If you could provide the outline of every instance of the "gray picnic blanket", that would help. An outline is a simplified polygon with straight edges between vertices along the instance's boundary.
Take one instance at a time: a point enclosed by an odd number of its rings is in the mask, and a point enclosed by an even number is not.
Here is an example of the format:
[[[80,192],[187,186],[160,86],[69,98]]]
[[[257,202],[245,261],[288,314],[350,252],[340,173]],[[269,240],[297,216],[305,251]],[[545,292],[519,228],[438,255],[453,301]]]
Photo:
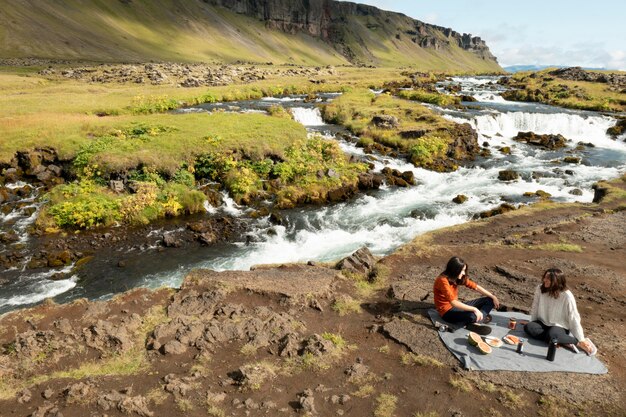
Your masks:
[[[485,355],[473,346],[469,345],[467,338],[469,331],[464,328],[459,328],[455,330],[456,326],[452,325],[441,318],[435,309],[429,309],[428,313],[434,324],[448,324],[452,329],[447,332],[439,332],[440,337],[444,344],[461,363],[465,369],[490,371],[497,370],[538,372],[568,372],[594,374],[604,374],[608,372],[604,364],[595,356],[591,357],[582,352],[576,354],[563,348],[557,349],[555,360],[551,362],[546,359],[548,345],[544,342],[528,338],[519,322],[521,320],[530,320],[529,316],[521,313],[492,311],[493,320],[489,325],[492,329],[490,336],[500,339],[509,333],[524,339],[524,355],[516,354],[516,346],[505,344],[499,348],[492,348],[492,353]],[[508,324],[511,316],[518,320],[517,328],[509,331]]]

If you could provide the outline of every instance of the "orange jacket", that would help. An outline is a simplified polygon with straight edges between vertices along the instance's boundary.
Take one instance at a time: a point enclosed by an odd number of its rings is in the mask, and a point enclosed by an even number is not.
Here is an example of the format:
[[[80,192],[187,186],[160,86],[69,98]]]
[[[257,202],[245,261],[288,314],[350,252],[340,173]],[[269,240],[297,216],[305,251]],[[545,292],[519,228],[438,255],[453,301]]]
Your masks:
[[[450,284],[447,277],[443,275],[440,276],[435,279],[433,291],[434,293],[434,300],[435,306],[440,316],[442,316],[453,307],[451,303],[454,300],[458,299],[458,285],[454,284]],[[471,280],[467,279],[465,286],[471,289],[477,289],[477,284]]]

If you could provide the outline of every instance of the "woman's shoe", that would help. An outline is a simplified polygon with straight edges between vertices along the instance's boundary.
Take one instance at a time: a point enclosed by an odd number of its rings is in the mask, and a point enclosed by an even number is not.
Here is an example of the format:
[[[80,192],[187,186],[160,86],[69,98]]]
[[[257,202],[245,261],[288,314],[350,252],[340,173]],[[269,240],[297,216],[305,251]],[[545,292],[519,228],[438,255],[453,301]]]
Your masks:
[[[597,351],[597,348],[589,338],[587,338],[582,341],[578,343],[578,347],[584,351],[588,356],[592,356],[596,355]]]
[[[488,326],[480,324],[474,323],[470,323],[465,326],[466,329],[472,332],[474,332],[482,336],[485,336],[490,334],[492,329]]]

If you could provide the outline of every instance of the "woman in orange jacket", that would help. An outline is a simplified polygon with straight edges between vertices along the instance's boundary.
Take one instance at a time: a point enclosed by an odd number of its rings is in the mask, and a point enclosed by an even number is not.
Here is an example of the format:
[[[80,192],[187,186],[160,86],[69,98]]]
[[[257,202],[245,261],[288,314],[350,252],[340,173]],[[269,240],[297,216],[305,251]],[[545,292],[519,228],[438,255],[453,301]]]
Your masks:
[[[498,309],[500,304],[498,298],[488,291],[468,278],[468,267],[466,263],[458,257],[452,257],[448,262],[446,268],[434,282],[434,300],[436,309],[441,317],[448,322],[462,325],[473,331],[485,330],[475,324],[480,322],[487,323],[492,320],[489,314],[494,307]],[[476,291],[484,296],[468,302],[461,302],[458,298],[458,287],[462,285]]]

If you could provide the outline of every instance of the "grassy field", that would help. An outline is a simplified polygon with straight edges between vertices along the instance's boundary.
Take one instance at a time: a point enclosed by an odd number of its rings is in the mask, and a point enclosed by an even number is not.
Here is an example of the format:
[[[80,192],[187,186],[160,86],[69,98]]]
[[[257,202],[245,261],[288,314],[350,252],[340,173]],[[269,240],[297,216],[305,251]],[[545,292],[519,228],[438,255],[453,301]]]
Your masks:
[[[618,91],[611,91],[606,83],[566,80],[558,78],[549,74],[554,68],[535,72],[519,72],[512,76],[512,86],[519,89],[507,92],[503,95],[507,100],[539,102],[573,109],[618,112],[626,111],[626,94]]]
[[[69,161],[71,172],[76,178],[76,183],[59,186],[48,194],[49,204],[42,212],[38,224],[43,230],[54,231],[60,227],[86,228],[119,222],[128,223],[145,223],[161,217],[201,211],[204,199],[195,188],[196,179],[210,179],[219,182],[238,201],[248,203],[261,198],[274,198],[278,207],[290,207],[303,202],[324,202],[332,190],[346,186],[356,187],[358,175],[367,169],[364,164],[349,163],[336,144],[317,138],[307,138],[305,128],[279,107],[271,115],[230,113],[170,114],[168,109],[204,102],[258,98],[263,96],[381,86],[398,78],[395,70],[343,68],[320,85],[313,85],[304,77],[266,79],[256,83],[207,88],[119,84],[93,84],[81,81],[47,78],[21,68],[5,70],[0,76],[0,86],[6,93],[0,97],[0,163],[10,164],[16,152],[48,147],[55,149],[62,160]],[[122,176],[140,184],[137,193],[117,195],[108,190],[108,181]],[[330,170],[337,174],[332,176],[318,175]]]

